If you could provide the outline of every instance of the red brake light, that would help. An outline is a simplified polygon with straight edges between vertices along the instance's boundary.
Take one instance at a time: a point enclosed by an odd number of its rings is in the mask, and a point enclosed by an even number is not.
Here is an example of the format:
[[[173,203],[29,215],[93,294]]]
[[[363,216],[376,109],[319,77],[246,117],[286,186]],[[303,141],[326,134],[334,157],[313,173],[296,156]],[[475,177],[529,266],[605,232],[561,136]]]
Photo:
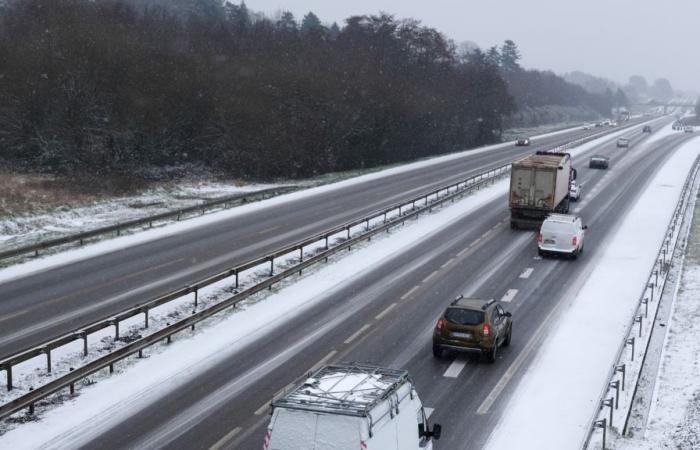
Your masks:
[[[539,243],[543,242],[543,234],[541,233],[539,233],[537,239]]]
[[[575,246],[577,245],[577,236],[573,236],[572,239],[572,245]]]
[[[445,320],[441,318],[442,319],[438,319],[436,326],[437,329],[441,330],[443,328]]]
[[[490,328],[488,324],[485,324],[484,323],[482,332],[484,336],[489,336],[490,332]]]

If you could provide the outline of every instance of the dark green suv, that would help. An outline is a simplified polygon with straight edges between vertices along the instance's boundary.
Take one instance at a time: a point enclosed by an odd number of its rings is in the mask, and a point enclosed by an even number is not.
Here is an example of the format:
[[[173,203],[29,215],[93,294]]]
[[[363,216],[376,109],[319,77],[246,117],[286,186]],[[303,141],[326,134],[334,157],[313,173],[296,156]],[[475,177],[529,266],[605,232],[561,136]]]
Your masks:
[[[512,318],[511,313],[504,310],[500,303],[495,300],[487,300],[471,298],[460,296],[452,302],[438,320],[433,335],[433,355],[439,359],[445,350],[451,350],[465,352],[478,352],[486,356],[488,360],[492,362],[496,360],[499,346],[508,346],[511,340],[512,332]]]

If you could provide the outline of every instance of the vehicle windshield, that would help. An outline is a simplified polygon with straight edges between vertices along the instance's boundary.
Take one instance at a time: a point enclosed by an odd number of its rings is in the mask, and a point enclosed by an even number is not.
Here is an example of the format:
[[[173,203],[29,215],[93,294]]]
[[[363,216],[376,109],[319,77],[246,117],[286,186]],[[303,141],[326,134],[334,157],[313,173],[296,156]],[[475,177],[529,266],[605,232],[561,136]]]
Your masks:
[[[480,311],[471,310],[458,308],[448,308],[445,314],[446,320],[450,322],[462,325],[477,325],[483,322],[484,318],[484,313]]]

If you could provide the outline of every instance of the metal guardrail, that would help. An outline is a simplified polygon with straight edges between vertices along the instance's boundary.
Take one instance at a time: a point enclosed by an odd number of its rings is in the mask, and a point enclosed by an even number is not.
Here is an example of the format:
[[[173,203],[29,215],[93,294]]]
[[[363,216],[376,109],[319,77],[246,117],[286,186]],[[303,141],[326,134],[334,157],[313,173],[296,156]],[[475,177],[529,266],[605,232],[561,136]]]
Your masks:
[[[160,341],[170,342],[172,335],[189,328],[194,330],[195,324],[239,303],[244,300],[301,271],[337,253],[372,237],[423,213],[431,211],[435,207],[483,187],[510,172],[510,163],[446,187],[430,192],[406,202],[402,202],[372,215],[346,224],[268,256],[246,264],[248,268],[267,262],[273,262],[273,258],[285,255],[296,250],[301,250],[299,263],[276,274],[271,273],[269,278],[237,294],[147,336],[134,341],[116,350],[66,374],[5,404],[0,407],[0,418],[4,418],[26,407],[33,413],[34,403],[67,387],[73,394],[75,382],[107,367],[112,371],[114,363],[137,353],[141,356],[144,349]],[[367,225],[365,231],[358,236],[350,237],[338,245],[303,260],[303,247],[326,239],[334,234],[345,231],[363,223]],[[11,380],[11,366],[21,360],[46,353],[50,361],[50,347],[45,346],[31,350],[24,354],[2,362],[2,368],[8,372],[8,380]],[[154,306],[150,302],[149,305],[135,308],[124,314],[104,322],[118,329],[118,321],[124,317],[142,313],[146,313],[146,327],[148,309]],[[211,284],[213,279],[220,280],[230,276],[237,276],[243,265],[230,271],[223,272],[201,283],[197,289],[206,283]],[[383,218],[383,224],[371,229],[368,223],[398,209],[398,216],[390,220]],[[73,340],[85,337],[87,330],[64,337]],[[178,292],[193,292],[194,287],[189,287]]]
[[[52,370],[51,350],[78,340],[83,340],[83,354],[88,355],[88,335],[109,327],[115,326],[115,339],[119,340],[119,323],[140,314],[144,314],[145,328],[149,326],[149,310],[189,294],[194,294],[194,306],[196,310],[198,299],[198,291],[202,288],[230,277],[235,277],[235,287],[238,288],[238,278],[241,273],[265,263],[270,263],[270,278],[230,298],[207,309],[194,314],[183,322],[179,322],[119,349],[45,385],[0,407],[0,419],[73,383],[72,379],[80,379],[160,340],[151,337],[159,336],[167,329],[175,330],[164,336],[168,337],[236,303],[266,288],[343,249],[353,245],[412,217],[465,193],[485,183],[510,171],[510,163],[489,170],[455,183],[432,190],[412,199],[403,201],[377,211],[363,218],[354,220],[285,247],[265,256],[226,270],[193,284],[180,288],[114,315],[91,324],[35,347],[19,352],[0,361],[0,370],[6,371],[8,391],[13,388],[12,366],[46,354],[48,373]],[[274,276],[274,260],[299,250],[300,263]],[[555,147],[549,151],[558,151],[586,143],[627,127],[610,129]],[[326,251],[305,261],[303,252],[305,247],[325,239]],[[347,240],[337,247],[329,248],[329,237],[347,231]],[[367,231],[356,238],[350,238],[350,229],[364,223]],[[383,226],[370,230],[370,222],[383,215]],[[399,217],[387,222],[387,215],[398,210]],[[96,361],[108,361],[96,368],[95,368]],[[423,208],[415,208],[420,201],[424,201]],[[31,401],[21,401],[29,395]],[[114,359],[111,355],[124,355]],[[404,207],[411,212],[404,214]],[[439,198],[444,191],[445,197]],[[628,126],[640,125],[635,123]]]
[[[77,242],[82,246],[85,241],[99,236],[116,232],[118,237],[124,230],[147,225],[151,228],[154,223],[169,220],[179,221],[184,216],[196,212],[203,214],[208,210],[217,206],[223,206],[225,210],[232,203],[262,196],[264,198],[271,194],[276,195],[296,190],[297,186],[282,186],[262,190],[222,197],[192,206],[119,223],[57,238],[47,240],[34,244],[23,246],[0,252],[0,260],[32,253],[37,257],[40,251],[63,245]]]
[[[643,356],[636,372],[632,374],[628,373],[628,367],[623,355],[628,346],[632,346],[631,361],[634,361],[634,348],[636,339],[635,326],[639,325],[639,336],[641,336],[643,318],[647,317],[649,301],[654,302],[654,290],[657,294],[656,310],[651,322],[653,323],[658,312],[658,305],[665,287],[670,269],[670,265],[679,240],[680,233],[692,191],[700,170],[700,158],[698,158],[687,177],[672,217],[666,230],[664,240],[658,252],[640,297],[636,310],[626,330],[606,379],[611,381],[606,382],[596,404],[596,408],[589,422],[589,429],[581,446],[582,450],[589,448],[595,430],[603,429],[602,447],[605,449],[607,431],[613,431],[614,425],[613,410],[619,408],[620,388],[625,389],[625,382],[629,383],[630,374],[634,380],[634,390],[629,402],[621,435],[625,433],[634,398],[638,385],[640,373],[645,361],[650,340],[651,333],[647,333],[643,351]],[[605,407],[610,409],[609,417],[598,418]],[[611,390],[615,390],[615,396],[605,398]],[[621,374],[621,379],[615,379],[617,374]]]

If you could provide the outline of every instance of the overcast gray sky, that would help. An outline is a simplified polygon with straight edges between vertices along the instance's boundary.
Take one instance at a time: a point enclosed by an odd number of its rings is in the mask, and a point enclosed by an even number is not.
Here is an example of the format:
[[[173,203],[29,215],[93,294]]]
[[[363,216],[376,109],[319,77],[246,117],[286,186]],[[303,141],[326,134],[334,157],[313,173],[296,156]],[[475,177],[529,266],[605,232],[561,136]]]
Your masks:
[[[358,0],[343,1],[329,0],[246,0],[249,9],[273,14],[276,10],[290,10],[298,19],[311,10],[325,22],[341,22],[350,15],[375,13],[382,11],[394,14],[398,17],[410,17],[422,20],[423,24],[438,29],[457,42],[472,40],[483,49],[511,38],[518,44],[524,57],[522,62],[525,67],[552,70],[559,73],[580,70],[625,83],[630,75],[637,74],[644,75],[651,84],[655,78],[667,77],[675,88],[700,90],[700,0],[671,0],[661,1],[639,0]]]

